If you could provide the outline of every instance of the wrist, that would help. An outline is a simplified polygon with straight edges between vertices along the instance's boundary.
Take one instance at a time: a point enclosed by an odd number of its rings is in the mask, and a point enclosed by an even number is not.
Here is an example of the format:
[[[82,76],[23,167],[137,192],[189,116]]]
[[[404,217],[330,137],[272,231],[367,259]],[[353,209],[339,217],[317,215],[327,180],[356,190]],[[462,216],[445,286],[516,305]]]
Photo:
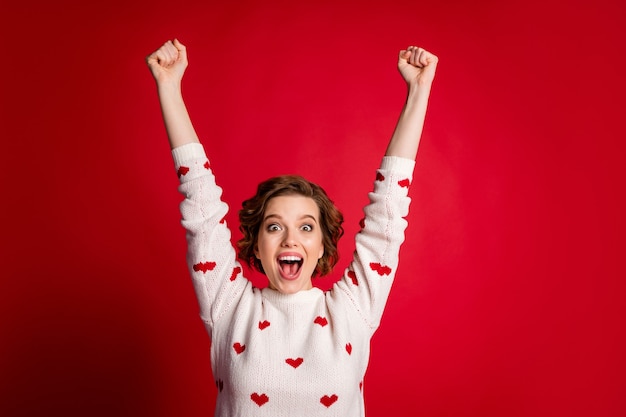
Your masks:
[[[182,90],[180,81],[175,81],[157,81],[157,88],[159,95],[182,95]]]
[[[428,101],[428,97],[430,96],[430,84],[408,83],[407,86],[407,102],[411,102]]]

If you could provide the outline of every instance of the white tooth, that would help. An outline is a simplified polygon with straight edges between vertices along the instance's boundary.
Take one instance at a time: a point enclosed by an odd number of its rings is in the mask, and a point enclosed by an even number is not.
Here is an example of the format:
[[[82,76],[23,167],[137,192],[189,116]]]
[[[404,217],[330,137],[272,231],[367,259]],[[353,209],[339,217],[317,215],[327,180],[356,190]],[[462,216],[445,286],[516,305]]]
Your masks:
[[[295,256],[282,256],[278,258],[280,259],[278,260],[283,261],[301,261],[302,259],[302,258]]]

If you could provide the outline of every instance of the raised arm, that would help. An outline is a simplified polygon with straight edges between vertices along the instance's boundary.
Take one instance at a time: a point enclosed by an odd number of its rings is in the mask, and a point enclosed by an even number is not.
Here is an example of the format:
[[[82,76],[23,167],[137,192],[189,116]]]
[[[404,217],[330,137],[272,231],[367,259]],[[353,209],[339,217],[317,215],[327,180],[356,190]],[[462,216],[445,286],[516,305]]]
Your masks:
[[[188,63],[186,47],[176,39],[167,42],[146,58],[147,64],[156,82],[163,118],[170,144],[172,149],[190,143],[200,143],[191,121],[182,97],[181,82]]]
[[[387,149],[386,155],[376,173],[373,192],[369,193],[370,202],[364,209],[365,217],[361,224],[361,229],[355,239],[356,248],[353,260],[344,273],[344,278],[337,282],[333,297],[340,299],[344,297],[355,307],[355,311],[371,334],[378,327],[399,263],[399,255],[400,247],[404,240],[404,233],[408,223],[406,219],[409,211],[410,199],[408,193],[412,179],[417,151],[424,122],[429,95],[437,63],[437,57],[419,48],[410,47],[399,52],[398,68],[407,84],[408,90],[407,99]]]
[[[216,183],[211,165],[192,125],[181,95],[181,83],[187,64],[186,48],[177,39],[166,43],[145,59],[156,81],[165,125],[170,142],[174,164],[180,183],[178,189],[185,199],[179,204],[182,217],[181,223],[186,230],[188,266],[200,308],[200,315],[212,338],[216,322],[223,319],[227,324],[245,290],[252,288],[250,282],[243,277],[241,265],[236,261],[236,254],[231,242],[231,233],[225,220],[228,210],[228,205],[221,200],[222,190]]]
[[[407,85],[407,98],[386,152],[386,156],[396,156],[415,160],[423,128],[431,86],[435,75],[438,58],[434,55],[418,47],[410,46],[405,50],[400,51],[398,61],[398,68]]]

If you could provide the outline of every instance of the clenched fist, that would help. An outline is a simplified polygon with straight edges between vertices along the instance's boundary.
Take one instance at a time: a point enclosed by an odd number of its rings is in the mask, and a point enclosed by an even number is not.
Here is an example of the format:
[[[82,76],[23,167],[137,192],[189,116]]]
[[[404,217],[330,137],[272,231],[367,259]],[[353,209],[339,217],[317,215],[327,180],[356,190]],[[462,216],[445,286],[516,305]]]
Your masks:
[[[186,68],[188,64],[186,48],[179,40],[175,39],[172,41],[168,41],[162,45],[159,49],[149,55],[146,59],[147,64],[153,76],[158,84],[171,83],[175,83],[180,84]]]
[[[421,48],[413,46],[409,46],[406,50],[401,50],[399,54],[398,64],[398,68],[402,76],[408,85],[430,86],[434,78],[438,59],[435,55]]]

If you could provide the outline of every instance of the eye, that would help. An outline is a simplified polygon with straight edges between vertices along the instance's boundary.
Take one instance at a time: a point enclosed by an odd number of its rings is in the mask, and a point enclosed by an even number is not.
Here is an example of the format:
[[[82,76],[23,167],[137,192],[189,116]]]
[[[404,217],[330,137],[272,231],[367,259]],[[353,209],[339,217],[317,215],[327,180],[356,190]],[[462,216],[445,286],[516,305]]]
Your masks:
[[[304,224],[306,225],[301,226],[301,230],[308,232],[314,231],[313,230],[313,226],[308,224]]]
[[[280,231],[281,229],[281,227],[277,224],[274,223],[267,226],[267,231],[270,232]]]

